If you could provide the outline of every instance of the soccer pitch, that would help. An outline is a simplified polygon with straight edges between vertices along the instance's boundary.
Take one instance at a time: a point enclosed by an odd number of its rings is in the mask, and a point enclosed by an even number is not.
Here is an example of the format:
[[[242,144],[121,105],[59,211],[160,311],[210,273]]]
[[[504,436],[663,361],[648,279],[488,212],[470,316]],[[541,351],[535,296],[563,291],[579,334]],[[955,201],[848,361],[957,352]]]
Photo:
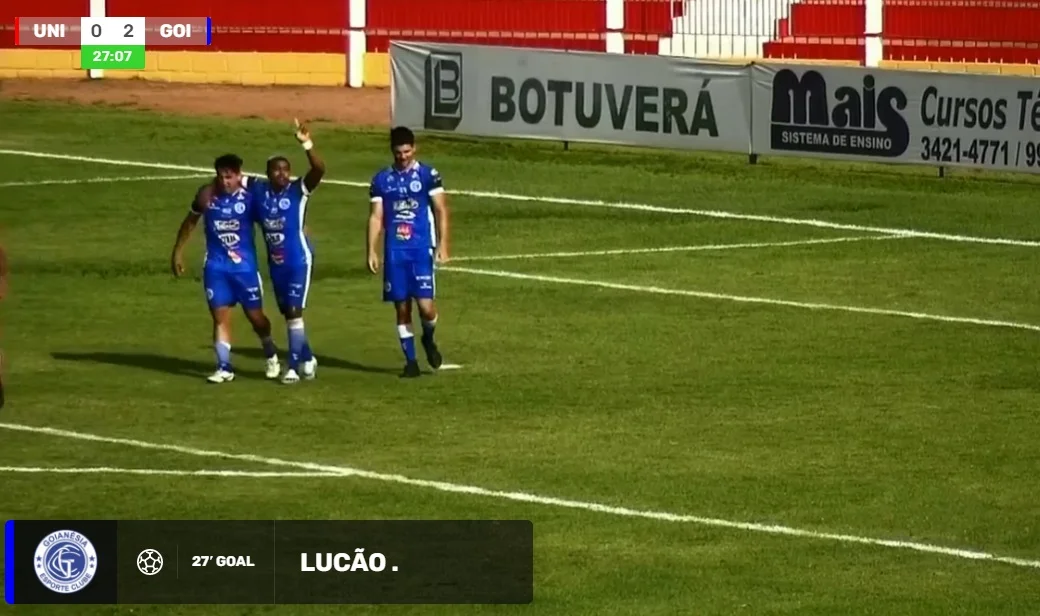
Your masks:
[[[528,606],[189,606],[77,607],[76,614],[590,614],[1027,614],[1040,612],[1040,284],[1040,183],[1032,178],[870,166],[769,159],[750,167],[742,157],[419,136],[420,157],[442,171],[453,211],[453,262],[438,271],[439,344],[456,369],[404,382],[392,310],[380,302],[381,278],[369,275],[363,261],[368,179],[390,160],[385,131],[355,131],[316,122],[311,128],[329,170],[308,211],[317,260],[306,320],[319,365],[318,380],[289,387],[265,380],[259,345],[241,314],[234,320],[236,381],[218,388],[204,382],[214,363],[201,279],[201,229],[186,252],[187,276],[175,281],[168,271],[170,248],[194,190],[217,154],[237,152],[255,172],[274,151],[287,153],[299,174],[306,163],[286,124],[30,102],[0,102],[0,212],[13,278],[2,309],[8,405],[0,414],[0,517],[31,519],[530,519],[535,529],[535,602]],[[284,321],[268,308],[284,356]],[[56,608],[22,606],[20,614],[55,613]]]

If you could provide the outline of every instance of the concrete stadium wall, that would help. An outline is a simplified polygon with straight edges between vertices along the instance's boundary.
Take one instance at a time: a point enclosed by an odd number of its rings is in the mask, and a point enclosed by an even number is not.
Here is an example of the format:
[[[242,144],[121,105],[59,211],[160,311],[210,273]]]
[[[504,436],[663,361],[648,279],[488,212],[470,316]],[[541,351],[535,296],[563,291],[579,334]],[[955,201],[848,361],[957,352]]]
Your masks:
[[[344,54],[328,53],[209,52],[187,51],[149,51],[146,55],[146,66],[144,70],[105,70],[104,79],[138,79],[169,82],[206,83],[224,83],[246,85],[286,85],[345,86],[347,79],[347,59]],[[0,49],[0,78],[86,78],[86,72],[80,69],[80,55],[78,50]]]

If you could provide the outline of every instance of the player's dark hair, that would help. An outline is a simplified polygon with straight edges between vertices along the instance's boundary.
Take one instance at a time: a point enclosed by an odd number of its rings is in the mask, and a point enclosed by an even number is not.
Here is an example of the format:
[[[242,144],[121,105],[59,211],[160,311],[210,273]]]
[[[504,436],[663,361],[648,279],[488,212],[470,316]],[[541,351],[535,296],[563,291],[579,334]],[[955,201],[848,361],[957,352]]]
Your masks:
[[[215,171],[219,172],[222,170],[230,170],[240,174],[243,163],[243,160],[238,156],[234,154],[225,154],[215,159],[214,164]]]
[[[280,155],[275,155],[267,158],[267,170],[269,171],[276,162],[284,161],[287,166],[291,168],[291,164],[286,156]]]
[[[391,148],[393,148],[405,145],[415,146],[415,137],[413,131],[404,126],[393,127],[390,133]]]

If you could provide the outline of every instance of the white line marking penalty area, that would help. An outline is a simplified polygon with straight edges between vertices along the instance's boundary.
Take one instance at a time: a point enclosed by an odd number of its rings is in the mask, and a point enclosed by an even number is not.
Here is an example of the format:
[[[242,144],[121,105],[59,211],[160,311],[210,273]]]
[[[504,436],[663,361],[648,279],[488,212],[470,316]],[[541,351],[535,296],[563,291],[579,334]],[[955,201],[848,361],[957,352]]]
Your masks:
[[[919,238],[965,243],[993,244],[1026,247],[1040,247],[1040,241],[1008,238],[972,236],[912,229],[869,226],[820,220],[713,210],[698,210],[625,202],[614,202],[601,200],[522,195],[487,191],[461,190],[449,190],[448,193],[470,197],[512,201],[545,203],[617,209],[780,224],[890,235],[902,235]],[[132,166],[157,169],[209,172],[210,168],[188,165],[146,162],[10,149],[0,149],[0,154],[48,159],[67,160],[121,166]],[[368,188],[370,182],[365,182],[325,179],[322,183],[349,187]]]
[[[0,473],[43,474],[118,474],[156,476],[226,477],[243,478],[280,478],[343,477],[341,473],[319,472],[295,472],[223,470],[189,470],[105,467],[34,467],[0,466]]]
[[[4,429],[95,442],[124,445],[144,449],[168,451],[194,456],[218,458],[294,468],[321,473],[330,473],[345,477],[355,477],[452,493],[469,495],[592,512],[609,515],[647,519],[675,523],[683,523],[811,539],[903,549],[970,560],[996,562],[1022,567],[1040,569],[1040,561],[994,554],[975,550],[955,548],[923,543],[815,531],[772,524],[751,523],[649,510],[641,510],[596,503],[542,496],[525,492],[491,490],[475,486],[411,478],[402,475],[380,473],[349,467],[287,460],[250,454],[240,454],[169,444],[155,443],[125,438],[109,437],[54,428],[0,422],[0,429]]]
[[[24,181],[0,182],[0,188],[31,187],[57,185],[98,184],[131,182],[140,181],[166,181],[210,177],[210,175],[192,174],[145,176],[100,177],[69,179],[59,179]]]

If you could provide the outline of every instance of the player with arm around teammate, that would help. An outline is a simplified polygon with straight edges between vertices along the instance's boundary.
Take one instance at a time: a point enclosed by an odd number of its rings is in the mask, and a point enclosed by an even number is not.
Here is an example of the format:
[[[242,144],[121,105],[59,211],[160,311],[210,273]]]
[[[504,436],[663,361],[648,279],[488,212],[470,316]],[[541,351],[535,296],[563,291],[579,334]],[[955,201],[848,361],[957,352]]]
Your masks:
[[[444,263],[449,259],[448,242],[449,221],[445,193],[440,175],[437,170],[416,160],[415,137],[408,127],[396,127],[391,130],[391,148],[394,158],[393,165],[375,174],[370,185],[370,214],[367,234],[368,266],[373,275],[380,270],[379,236],[383,234],[384,301],[393,303],[395,307],[399,339],[406,361],[401,377],[412,378],[420,376],[414,341],[412,309],[413,299],[418,307],[422,324],[422,344],[430,367],[439,369],[443,360],[433,337],[439,313],[435,304],[435,280],[434,263]]]
[[[280,372],[277,350],[271,337],[271,325],[262,308],[262,287],[254,238],[252,196],[242,187],[241,160],[237,155],[229,154],[217,158],[214,164],[217,180],[199,189],[189,211],[179,229],[171,258],[171,267],[175,277],[184,273],[182,250],[200,219],[203,221],[206,248],[203,282],[213,323],[213,338],[217,367],[207,380],[218,384],[232,381],[235,375],[231,360],[231,310],[237,303],[241,305],[256,334],[260,337],[267,361],[266,378],[277,378]]]
[[[317,363],[305,332],[303,315],[310,287],[314,256],[310,241],[305,232],[306,214],[310,196],[318,186],[325,173],[325,163],[314,149],[310,131],[296,122],[296,136],[306,153],[310,166],[304,177],[291,180],[291,165],[284,156],[274,156],[267,161],[267,179],[248,178],[248,188],[254,199],[255,215],[262,228],[267,250],[269,271],[278,306],[286,321],[289,346],[289,366],[282,378],[282,383],[291,384],[299,382],[301,374],[304,378],[313,379],[316,374]]]

